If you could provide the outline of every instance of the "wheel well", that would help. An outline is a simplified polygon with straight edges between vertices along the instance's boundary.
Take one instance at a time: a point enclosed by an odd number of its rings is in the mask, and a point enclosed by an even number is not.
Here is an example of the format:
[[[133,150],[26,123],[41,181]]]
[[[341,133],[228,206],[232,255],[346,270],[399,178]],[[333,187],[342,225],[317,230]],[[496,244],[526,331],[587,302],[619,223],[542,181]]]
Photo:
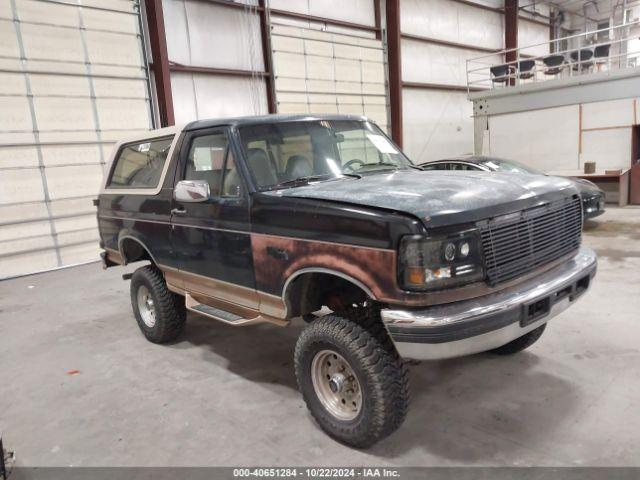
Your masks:
[[[285,293],[285,300],[290,317],[296,317],[320,310],[324,305],[334,311],[339,311],[355,304],[360,304],[371,298],[362,287],[351,281],[335,274],[320,272],[302,273],[290,282]]]
[[[137,240],[128,237],[121,240],[120,245],[120,251],[125,264],[146,260],[155,263],[152,257],[146,248]]]

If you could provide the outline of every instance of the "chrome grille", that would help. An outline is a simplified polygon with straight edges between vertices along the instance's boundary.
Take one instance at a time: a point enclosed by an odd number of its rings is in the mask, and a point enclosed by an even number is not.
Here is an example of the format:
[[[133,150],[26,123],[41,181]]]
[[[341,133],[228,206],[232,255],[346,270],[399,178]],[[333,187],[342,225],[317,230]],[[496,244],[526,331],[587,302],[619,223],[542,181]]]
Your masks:
[[[480,228],[488,283],[494,285],[509,280],[532,271],[541,266],[564,256],[577,249],[581,242],[582,216],[580,200],[578,196],[533,209],[524,211],[519,214],[506,216],[490,222]]]

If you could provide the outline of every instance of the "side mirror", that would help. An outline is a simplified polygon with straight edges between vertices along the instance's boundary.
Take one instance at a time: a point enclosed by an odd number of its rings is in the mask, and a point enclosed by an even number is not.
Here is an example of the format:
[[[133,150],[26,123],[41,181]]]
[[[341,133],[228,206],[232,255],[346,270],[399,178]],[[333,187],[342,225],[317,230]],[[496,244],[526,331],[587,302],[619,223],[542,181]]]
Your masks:
[[[209,183],[205,180],[184,180],[177,183],[174,190],[174,199],[183,203],[191,203],[204,202],[208,200],[210,196],[210,190]]]

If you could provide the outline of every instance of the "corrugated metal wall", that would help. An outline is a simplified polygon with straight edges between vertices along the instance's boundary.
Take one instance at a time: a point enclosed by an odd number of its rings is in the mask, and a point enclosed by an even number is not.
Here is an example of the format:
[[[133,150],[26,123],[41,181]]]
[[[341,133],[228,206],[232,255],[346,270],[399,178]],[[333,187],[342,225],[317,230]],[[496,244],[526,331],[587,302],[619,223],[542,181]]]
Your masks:
[[[257,11],[250,4],[243,9],[231,9],[227,7],[197,0],[163,0],[163,4],[169,61],[175,64],[191,67],[207,67],[219,69],[252,71],[259,72],[264,70],[259,18]],[[171,82],[176,124],[197,119],[264,114],[268,113],[264,79],[260,77],[242,77],[206,72],[197,73],[171,71]]]
[[[96,197],[112,143],[124,135],[148,129],[151,125],[147,83],[136,4],[133,0],[84,0],[82,6],[57,0],[7,0],[0,3],[0,223],[0,278],[96,260],[98,256],[98,238],[92,198]]]
[[[403,88],[404,149],[414,161],[423,162],[473,152],[473,133],[472,104],[467,100],[466,85],[466,59],[490,54],[483,50],[500,50],[504,48],[504,15],[500,12],[450,0],[400,0],[402,34],[436,40],[432,42],[406,37],[402,39],[402,82],[425,85]],[[525,45],[548,40],[550,28],[519,18],[519,45]],[[501,9],[505,3],[501,0],[474,1],[478,5]],[[437,41],[453,43],[457,45],[438,44]],[[498,63],[502,61],[497,55],[494,62]],[[487,63],[493,61],[488,56]]]
[[[277,17],[272,19],[272,40],[276,95],[278,113],[332,113],[366,115],[378,124],[383,129],[387,130],[387,117],[384,56],[382,42],[373,38],[365,38],[360,35],[324,32],[311,28],[288,26],[277,24]]]

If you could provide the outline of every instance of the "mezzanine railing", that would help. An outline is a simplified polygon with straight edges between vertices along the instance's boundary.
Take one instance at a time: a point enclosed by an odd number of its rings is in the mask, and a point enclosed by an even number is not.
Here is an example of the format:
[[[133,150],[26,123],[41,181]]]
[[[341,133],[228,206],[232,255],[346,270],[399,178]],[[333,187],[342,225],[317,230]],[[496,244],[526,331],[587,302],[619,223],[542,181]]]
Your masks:
[[[506,49],[498,52],[467,60],[467,91],[489,90],[499,88],[506,88],[560,78],[565,78],[598,72],[604,73],[622,69],[640,67],[640,20],[617,26],[578,34],[551,40],[547,42],[511,49]],[[533,55],[525,53],[534,50],[548,52],[541,55]],[[608,39],[598,40],[608,34]],[[568,47],[558,47],[564,44]]]

